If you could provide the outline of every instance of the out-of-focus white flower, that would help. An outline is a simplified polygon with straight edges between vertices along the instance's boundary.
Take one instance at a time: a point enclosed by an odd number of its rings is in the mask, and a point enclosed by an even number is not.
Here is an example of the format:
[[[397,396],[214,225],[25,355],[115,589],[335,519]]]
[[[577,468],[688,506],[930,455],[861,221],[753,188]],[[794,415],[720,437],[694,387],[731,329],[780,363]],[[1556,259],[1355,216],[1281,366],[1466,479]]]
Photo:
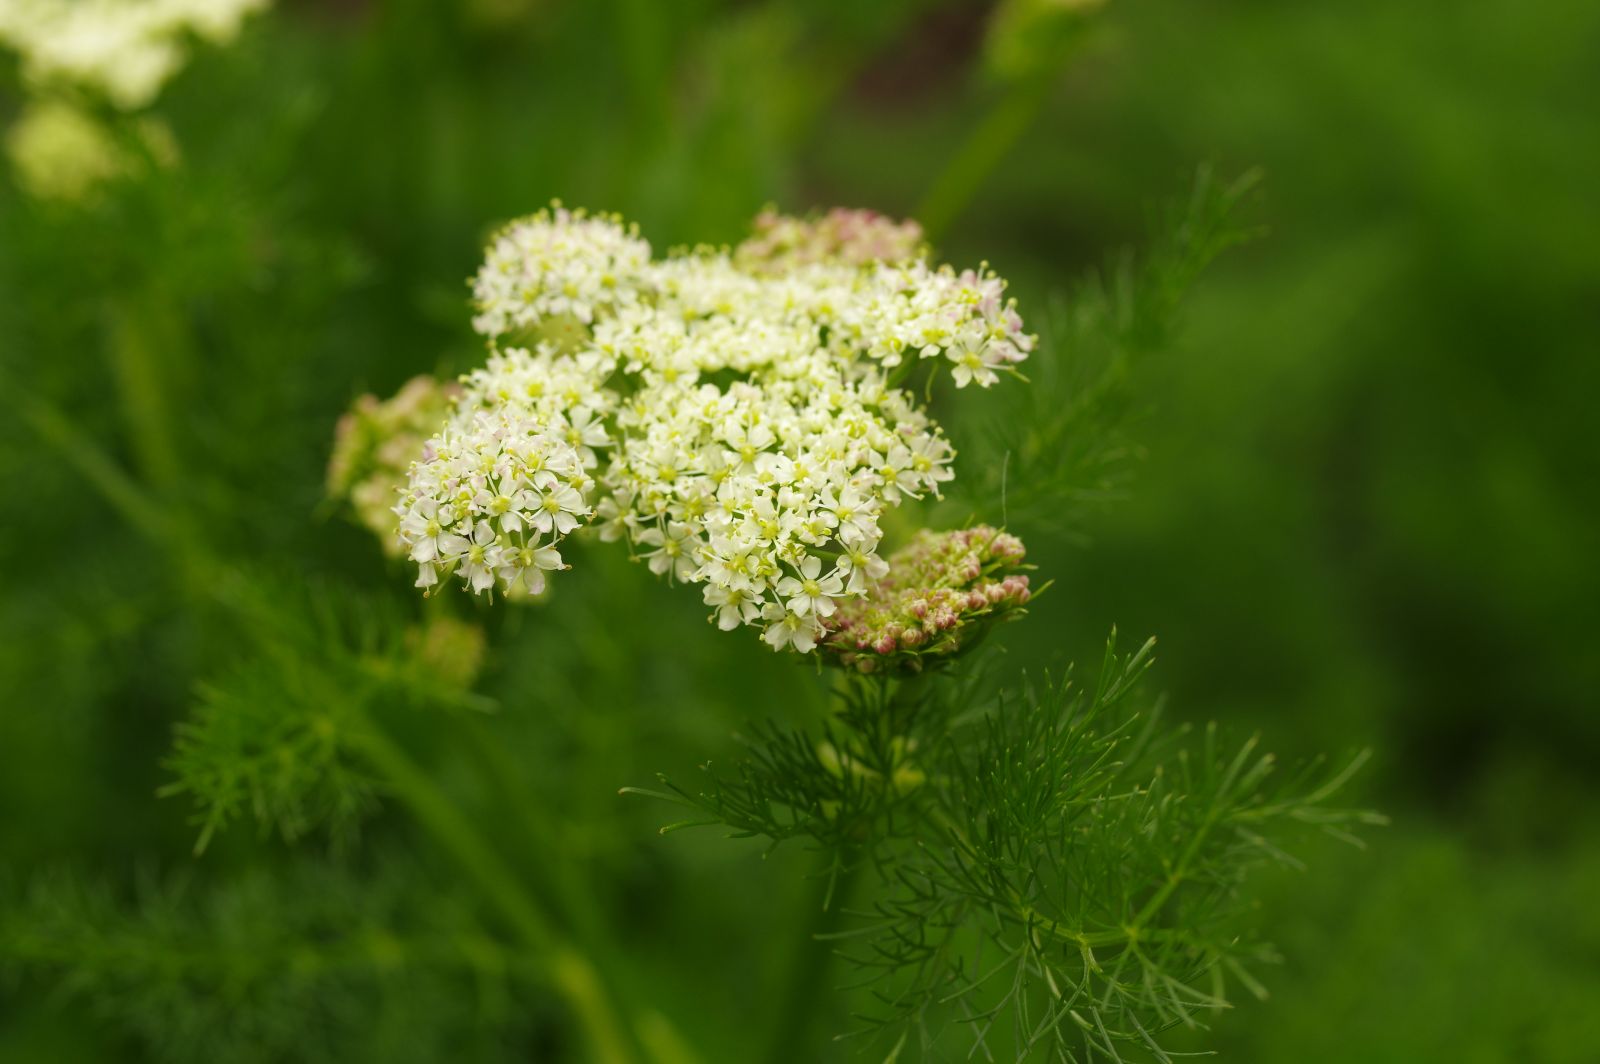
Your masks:
[[[699,249],[655,260],[637,230],[616,218],[556,207],[502,229],[473,283],[477,328],[492,341],[488,365],[465,378],[456,416],[415,468],[402,505],[402,528],[425,586],[449,569],[477,589],[485,580],[465,566],[469,540],[486,554],[531,531],[557,538],[593,515],[601,539],[624,539],[655,573],[699,584],[720,628],[758,625],[770,646],[810,652],[841,602],[864,593],[888,568],[878,553],[883,513],[905,499],[934,494],[951,478],[954,449],[897,381],[921,359],[954,364],[957,385],[988,385],[1025,358],[1033,344],[994,273],[935,267],[909,251],[915,228],[849,212],[836,212],[830,233],[812,239],[767,219],[768,251]],[[594,480],[569,486],[587,505],[561,509],[567,520],[538,525],[519,494],[505,493],[505,518],[479,504],[497,489],[461,486],[482,461],[500,462],[506,437],[546,440]],[[482,520],[493,521],[494,544],[474,539]],[[465,521],[460,542],[437,538]],[[540,506],[557,497],[552,487],[539,488]],[[885,262],[868,252],[879,245],[896,258]]]
[[[187,35],[222,44],[234,39],[245,16],[266,7],[271,0],[0,0],[0,40],[21,54],[23,76],[38,89],[64,86],[99,93],[120,110],[136,110],[149,104],[187,59]]]
[[[339,420],[325,478],[328,497],[348,501],[359,521],[376,535],[388,553],[399,554],[402,544],[396,535],[398,519],[394,511],[396,493],[407,483],[410,465],[422,455],[424,444],[445,423],[451,412],[451,402],[461,389],[425,375],[412,378],[391,398],[383,401],[370,394],[360,396]]]
[[[89,198],[101,184],[127,171],[130,163],[126,152],[102,123],[85,111],[65,101],[53,100],[29,103],[5,135],[5,147],[21,189],[36,199],[75,202]]]
[[[165,20],[165,24],[175,30],[186,29],[212,44],[227,45],[237,38],[245,18],[268,7],[273,0],[146,0],[147,4],[156,8]]]

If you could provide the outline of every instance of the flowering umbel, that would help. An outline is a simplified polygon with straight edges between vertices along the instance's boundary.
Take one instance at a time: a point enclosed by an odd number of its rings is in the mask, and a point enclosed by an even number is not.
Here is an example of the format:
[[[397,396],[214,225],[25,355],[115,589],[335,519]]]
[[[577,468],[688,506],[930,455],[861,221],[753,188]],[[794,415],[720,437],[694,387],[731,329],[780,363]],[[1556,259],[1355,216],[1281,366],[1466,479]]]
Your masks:
[[[271,0],[0,0],[0,47],[15,52],[29,98],[3,140],[20,188],[36,199],[66,205],[92,203],[105,185],[176,164],[179,149],[169,126],[148,112],[119,123],[113,112],[142,112],[156,100],[164,84],[186,64],[192,43],[228,44],[237,36],[244,18],[268,5]]]
[[[19,187],[37,199],[73,202],[89,198],[100,185],[124,173],[129,167],[128,156],[111,132],[89,112],[74,104],[58,100],[44,100],[27,104],[4,136],[6,154],[11,161]]]
[[[473,283],[476,327],[491,343],[487,366],[468,375],[451,419],[414,466],[398,507],[400,535],[425,587],[454,574],[476,591],[544,581],[544,571],[561,566],[559,539],[592,520],[602,539],[627,541],[634,555],[670,581],[698,583],[719,627],[758,626],[773,649],[814,650],[842,605],[861,596],[889,570],[879,552],[882,514],[905,499],[934,495],[953,475],[954,449],[900,381],[920,362],[949,369],[957,387],[988,386],[1026,357],[1034,344],[994,273],[932,266],[921,255],[919,230],[863,212],[835,212],[814,223],[763,214],[754,237],[733,251],[701,248],[656,259],[637,229],[616,218],[556,206],[502,229]]]
[[[13,47],[21,56],[23,76],[34,90],[85,89],[101,95],[119,110],[135,111],[153,102],[164,83],[187,62],[189,38],[225,45],[237,36],[243,18],[266,7],[271,0],[8,0],[0,6],[0,42]]]

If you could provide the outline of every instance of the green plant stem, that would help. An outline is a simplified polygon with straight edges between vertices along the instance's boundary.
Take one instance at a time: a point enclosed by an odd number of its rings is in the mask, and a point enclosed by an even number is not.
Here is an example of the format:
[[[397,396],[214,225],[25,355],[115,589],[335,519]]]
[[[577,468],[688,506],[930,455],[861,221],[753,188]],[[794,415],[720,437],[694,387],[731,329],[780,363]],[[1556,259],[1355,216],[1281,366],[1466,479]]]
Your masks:
[[[834,950],[831,937],[841,924],[844,908],[859,878],[864,859],[859,858],[852,863],[842,854],[828,873],[820,878],[815,890],[808,893],[809,918],[805,938],[797,944],[781,999],[784,1003],[766,1058],[772,1064],[789,1064],[794,1061],[819,1059],[810,1049],[816,1012]]]
[[[174,324],[154,293],[144,305],[132,300],[114,310],[108,347],[119,401],[144,479],[161,494],[169,496],[181,481],[181,460],[171,435],[172,424],[166,384],[161,371],[162,352],[171,352],[183,343],[182,327]]]
[[[528,815],[523,811],[538,807],[533,796],[519,781],[513,768],[507,764],[506,750],[488,733],[486,721],[473,719],[461,721],[474,754],[508,808],[516,811],[515,819],[535,853],[560,853],[559,841],[539,817]],[[593,896],[580,881],[570,862],[541,862],[547,873],[545,887],[554,900],[554,905],[584,939],[594,939],[602,933],[604,921]]]
[[[937,177],[918,208],[916,215],[929,242],[936,241],[968,205],[988,178],[1033,123],[1047,98],[1056,73],[1053,69],[1019,82],[1006,93],[974,129]]]
[[[152,542],[166,543],[174,533],[171,515],[157,504],[92,441],[88,438],[56,407],[23,391],[8,379],[0,377],[0,385],[11,398],[20,415],[43,441],[53,448],[131,526]]]
[[[525,946],[542,956],[555,989],[562,995],[589,1039],[594,1060],[610,1064],[629,1064],[639,1058],[634,1033],[621,1017],[603,979],[589,958],[561,937],[509,867],[470,822],[395,741],[368,721],[358,730],[360,747],[394,793],[407,804],[440,845],[449,851],[499,911]]]
[[[839,850],[832,855],[832,863],[807,899],[806,935],[795,947],[783,999],[785,1003],[766,1057],[773,1064],[810,1059],[808,1041],[834,949],[831,943],[867,862],[866,855]],[[925,674],[898,680],[880,677],[870,681],[881,685],[879,740],[884,744],[877,759],[890,773],[888,750],[894,734],[906,724],[901,712],[916,706],[923,697],[929,678]],[[838,709],[851,678],[842,672],[834,678],[834,712]]]
[[[590,1036],[596,1059],[611,1064],[629,1064],[639,1057],[635,1032],[619,1019],[609,988],[588,958],[556,935],[540,908],[493,849],[393,740],[368,721],[359,731],[363,751],[393,789],[443,845],[454,855],[508,922],[524,945],[541,955],[556,986]],[[215,570],[215,564],[202,550],[181,550],[185,528],[170,509],[163,507],[56,408],[14,387],[4,388],[21,415],[45,442],[55,448],[134,528],[154,544],[175,550],[190,577]],[[652,1055],[659,1061],[686,1064],[696,1059],[663,1018],[651,1013],[645,1018]],[[215,589],[215,583],[194,578],[195,585]]]
[[[574,864],[562,861],[540,861],[540,868],[546,875],[545,887],[556,910],[589,956],[599,959],[599,973],[615,1000],[631,1002],[639,999],[618,984],[625,963],[593,894],[584,883]],[[525,810],[537,807],[536,796],[527,791],[502,747],[489,732],[487,720],[472,719],[462,722],[477,757],[508,809]],[[648,1055],[664,1064],[687,1064],[698,1059],[664,1014],[646,1009],[632,1013],[634,1029],[638,1031]],[[559,841],[541,818],[523,813],[516,817],[530,846],[537,855],[561,852]]]

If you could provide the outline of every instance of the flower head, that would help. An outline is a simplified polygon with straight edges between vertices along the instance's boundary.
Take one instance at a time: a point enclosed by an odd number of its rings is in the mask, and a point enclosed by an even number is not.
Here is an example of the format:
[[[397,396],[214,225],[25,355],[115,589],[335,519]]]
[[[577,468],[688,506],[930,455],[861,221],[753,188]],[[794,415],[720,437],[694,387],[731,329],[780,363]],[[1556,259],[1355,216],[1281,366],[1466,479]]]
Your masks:
[[[547,572],[565,567],[556,545],[591,514],[589,494],[593,487],[578,450],[547,425],[517,407],[473,411],[453,422],[429,443],[413,466],[394,512],[399,516],[399,539],[410,560],[419,564],[418,587],[430,588],[452,573],[474,592],[488,592],[498,588],[509,594],[537,594],[544,590]]]
[[[116,139],[112,132],[87,110],[61,100],[47,100],[28,103],[4,137],[6,153],[14,167],[18,185],[36,199],[70,202],[88,201],[103,184],[128,172],[135,164],[129,153]]]
[[[549,549],[592,517],[602,539],[622,540],[655,572],[677,582],[698,583],[719,627],[758,626],[769,646],[811,652],[844,602],[865,594],[887,571],[878,551],[883,514],[906,499],[935,495],[952,476],[953,448],[911,394],[896,386],[897,368],[921,358],[977,367],[956,381],[988,386],[1032,348],[1000,280],[987,270],[959,272],[920,259],[919,231],[861,212],[835,212],[801,230],[773,215],[757,220],[757,236],[734,253],[703,248],[654,260],[638,231],[617,217],[555,207],[502,229],[473,283],[477,327],[492,343],[488,364],[465,378],[453,418],[415,467],[400,507],[402,537],[426,587],[451,571],[476,590],[490,586],[483,572],[496,549],[502,575],[518,552]],[[536,562],[515,569],[543,581]],[[578,471],[549,476],[548,462]],[[494,542],[478,542],[485,520]]]
[[[21,55],[24,78],[35,87],[86,89],[100,94],[114,106],[131,112],[153,102],[165,82],[182,67],[187,57],[187,39],[190,35],[218,44],[232,40],[245,16],[266,7],[270,0],[9,0],[0,6],[0,40]]]
[[[497,338],[517,329],[543,323],[570,326],[566,331],[592,322],[598,313],[636,302],[650,261],[651,247],[615,215],[591,215],[584,211],[570,211],[558,204],[506,227],[492,240],[485,263],[473,283],[473,294],[480,311],[473,324],[479,332]]]
[[[486,634],[481,627],[446,616],[434,615],[418,625],[408,628],[405,634],[405,644],[419,670],[431,680],[453,689],[465,691],[471,688],[483,664],[486,652]]]

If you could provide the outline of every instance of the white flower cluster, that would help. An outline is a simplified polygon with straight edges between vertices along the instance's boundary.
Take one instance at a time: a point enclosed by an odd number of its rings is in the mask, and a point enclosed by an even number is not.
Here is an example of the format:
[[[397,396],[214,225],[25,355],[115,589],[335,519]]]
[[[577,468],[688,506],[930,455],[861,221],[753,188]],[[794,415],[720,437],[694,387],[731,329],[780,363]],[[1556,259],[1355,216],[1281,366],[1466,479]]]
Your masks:
[[[508,594],[543,592],[548,571],[564,567],[557,544],[592,515],[593,469],[599,462],[595,450],[612,442],[596,411],[613,406],[615,399],[603,389],[605,361],[592,357],[558,357],[547,351],[534,356],[520,350],[494,356],[486,367],[469,376],[448,424],[425,446],[422,459],[413,464],[398,506],[399,538],[409,558],[419,564],[418,587],[430,588],[452,572],[476,593],[499,588]]]
[[[1033,344],[996,276],[986,270],[959,273],[918,260],[891,263],[838,260],[801,263],[779,273],[742,268],[737,253],[704,249],[652,261],[648,244],[616,219],[555,208],[510,226],[496,238],[475,284],[478,326],[495,348],[487,367],[469,376],[455,418],[415,469],[401,504],[402,535],[427,584],[452,571],[477,590],[522,576],[554,542],[528,540],[528,511],[566,514],[572,523],[538,527],[556,540],[592,510],[603,539],[625,539],[652,570],[676,581],[699,583],[720,627],[759,626],[774,649],[812,650],[841,600],[861,594],[888,570],[879,553],[881,515],[904,498],[934,493],[952,476],[953,448],[909,394],[893,385],[919,358],[950,366],[957,385],[987,385],[1026,356]],[[565,460],[555,477],[530,475],[522,449]]]
[[[99,185],[122,174],[129,164],[121,147],[103,124],[77,106],[56,99],[27,103],[5,135],[6,154],[13,165],[18,185],[35,199],[73,201],[88,198]]]
[[[233,40],[245,16],[266,7],[270,0],[0,0],[0,39],[21,55],[24,78],[38,87],[66,85],[102,93],[116,108],[133,111],[149,104],[188,57],[184,37],[189,34],[219,45]]]
[[[478,332],[497,337],[511,330],[569,318],[588,325],[597,313],[631,304],[638,296],[637,285],[648,269],[652,249],[635,228],[625,228],[618,217],[567,210],[555,204],[542,223],[510,225],[497,236],[489,248],[485,264],[474,282],[474,298],[481,311],[473,323]]]

